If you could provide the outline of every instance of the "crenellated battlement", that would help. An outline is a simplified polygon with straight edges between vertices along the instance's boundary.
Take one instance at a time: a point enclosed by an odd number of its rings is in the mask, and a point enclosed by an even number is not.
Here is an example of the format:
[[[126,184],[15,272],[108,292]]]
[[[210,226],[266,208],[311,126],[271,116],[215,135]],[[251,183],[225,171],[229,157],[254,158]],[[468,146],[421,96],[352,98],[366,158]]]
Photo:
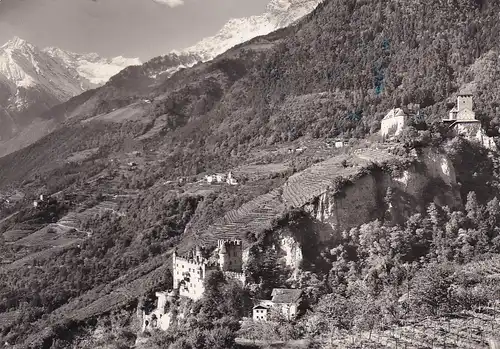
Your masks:
[[[226,278],[240,281],[244,286],[246,283],[246,277],[244,273],[229,271],[224,271],[223,273]]]
[[[243,273],[243,258],[242,260],[243,249],[242,240],[236,240],[222,239],[218,241],[218,262],[210,260],[207,251],[203,248],[198,246],[196,249],[182,256],[177,256],[177,250],[174,250],[173,257],[173,273],[174,289],[178,291],[181,296],[185,296],[195,300],[200,299],[204,292],[204,281],[208,271],[219,269],[224,272],[224,275],[228,278],[239,280],[245,285],[245,277]]]
[[[223,246],[228,247],[235,246],[242,247],[242,240],[235,240],[223,239],[219,239],[218,242],[218,247],[219,249],[223,247]]]
[[[182,257],[176,257],[176,261],[189,263],[191,266],[195,266],[200,267],[206,266],[210,263],[209,262],[208,260],[204,258],[200,259],[196,259],[188,256],[184,256]]]
[[[243,246],[241,240],[218,239],[219,268],[223,271],[241,272],[243,266],[242,262],[243,254]]]

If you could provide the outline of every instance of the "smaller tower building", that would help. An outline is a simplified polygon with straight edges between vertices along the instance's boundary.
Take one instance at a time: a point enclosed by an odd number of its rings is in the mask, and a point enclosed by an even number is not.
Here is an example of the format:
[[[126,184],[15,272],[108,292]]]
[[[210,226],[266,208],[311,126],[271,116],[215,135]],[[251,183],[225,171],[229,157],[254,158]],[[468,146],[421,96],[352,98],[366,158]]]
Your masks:
[[[219,264],[221,271],[242,272],[243,266],[242,258],[243,256],[242,240],[218,240]]]

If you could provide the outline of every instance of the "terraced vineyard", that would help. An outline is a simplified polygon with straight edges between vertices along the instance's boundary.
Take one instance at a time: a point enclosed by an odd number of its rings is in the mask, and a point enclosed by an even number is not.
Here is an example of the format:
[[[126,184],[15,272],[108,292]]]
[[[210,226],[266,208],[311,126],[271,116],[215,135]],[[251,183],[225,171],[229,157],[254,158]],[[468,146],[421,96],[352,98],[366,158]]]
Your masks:
[[[216,241],[221,238],[228,239],[241,239],[243,234],[248,231],[259,231],[263,229],[270,228],[273,220],[280,217],[285,211],[285,205],[280,201],[281,192],[278,188],[268,193],[260,196],[246,203],[236,210],[230,211],[221,219],[204,232],[197,231],[186,234],[178,248],[180,253],[186,253],[196,245],[216,245]]]
[[[108,211],[116,212],[118,208],[118,203],[111,201],[104,201],[91,208],[85,210],[81,212],[71,212],[59,220],[56,224],[63,227],[74,228],[72,229],[80,230],[81,228],[82,222],[90,218]]]
[[[397,157],[383,150],[373,149],[359,149],[352,154],[340,155],[314,165],[307,169],[291,176],[283,186],[247,202],[238,209],[226,213],[224,217],[204,231],[191,231],[187,230],[181,243],[178,247],[181,254],[187,252],[196,245],[216,245],[217,239],[242,239],[246,232],[258,233],[272,226],[273,221],[286,213],[290,209],[302,207],[327,191],[336,178],[353,176],[372,162],[381,163]]]

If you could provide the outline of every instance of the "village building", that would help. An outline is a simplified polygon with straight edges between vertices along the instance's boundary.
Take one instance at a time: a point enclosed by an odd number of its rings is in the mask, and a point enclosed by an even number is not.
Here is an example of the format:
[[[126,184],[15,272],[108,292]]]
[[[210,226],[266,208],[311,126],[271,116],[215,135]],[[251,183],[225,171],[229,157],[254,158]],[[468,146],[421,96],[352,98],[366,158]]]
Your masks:
[[[44,194],[42,194],[39,196],[39,200],[34,200],[33,202],[33,206],[36,208],[40,206],[44,203],[45,203],[46,197]]]
[[[229,172],[227,176],[226,183],[230,185],[237,185],[238,183],[238,182],[232,173],[233,172]]]
[[[210,184],[214,183],[216,180],[215,175],[205,175],[204,177],[206,182]]]
[[[270,312],[274,311],[289,321],[294,319],[298,315],[302,298],[302,290],[296,289],[275,288],[272,292],[272,299],[259,301],[253,308],[253,320],[258,321],[268,321]]]
[[[258,304],[253,307],[253,315],[252,317],[254,321],[267,321],[268,319],[268,315],[273,306],[273,304],[271,300],[262,300],[258,302]]]
[[[226,181],[227,175],[224,173],[217,173],[216,172],[215,177],[217,183],[222,183]]]
[[[335,143],[335,148],[343,148],[344,146],[344,141],[340,140],[336,140]]]
[[[471,141],[476,142],[489,149],[496,150],[497,148],[493,138],[486,135],[486,134],[482,128],[480,121],[476,119],[476,115],[473,109],[473,92],[465,91],[458,94],[456,104],[453,109],[450,110],[448,114],[448,118],[442,119],[443,123],[448,124],[450,129],[452,129],[455,135],[464,137]]]
[[[238,183],[237,179],[236,179],[231,171],[227,174],[223,173],[219,173],[206,175],[204,177],[205,181],[210,184],[215,183],[225,183],[231,185],[237,185]]]

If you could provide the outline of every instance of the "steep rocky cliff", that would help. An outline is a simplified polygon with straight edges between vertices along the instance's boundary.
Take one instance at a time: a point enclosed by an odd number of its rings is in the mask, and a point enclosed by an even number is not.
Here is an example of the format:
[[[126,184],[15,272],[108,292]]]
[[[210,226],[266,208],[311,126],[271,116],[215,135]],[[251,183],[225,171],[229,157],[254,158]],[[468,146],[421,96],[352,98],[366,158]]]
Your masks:
[[[303,213],[299,219],[284,222],[284,226],[277,229],[273,245],[283,263],[294,271],[294,275],[303,262],[317,256],[318,246],[335,244],[341,232],[376,219],[389,221],[393,224],[402,224],[412,214],[425,211],[428,204],[433,202],[438,205],[453,208],[462,208],[462,201],[454,167],[448,155],[435,149],[427,148],[414,153],[407,161],[395,160],[360,169],[347,178],[340,180],[312,198],[300,208]]]
[[[330,189],[320,195],[312,202],[304,206],[305,211],[309,213],[312,218],[329,225],[332,230],[330,236],[323,231],[323,239],[328,238],[341,231],[375,219],[383,219],[387,209],[394,213],[389,218],[395,223],[401,223],[409,214],[423,211],[428,203],[433,202],[439,205],[456,208],[462,205],[454,168],[449,158],[444,154],[432,149],[425,149],[419,154],[415,154],[413,161],[408,167],[396,169],[389,171],[374,171],[348,184],[339,193],[336,189]]]

